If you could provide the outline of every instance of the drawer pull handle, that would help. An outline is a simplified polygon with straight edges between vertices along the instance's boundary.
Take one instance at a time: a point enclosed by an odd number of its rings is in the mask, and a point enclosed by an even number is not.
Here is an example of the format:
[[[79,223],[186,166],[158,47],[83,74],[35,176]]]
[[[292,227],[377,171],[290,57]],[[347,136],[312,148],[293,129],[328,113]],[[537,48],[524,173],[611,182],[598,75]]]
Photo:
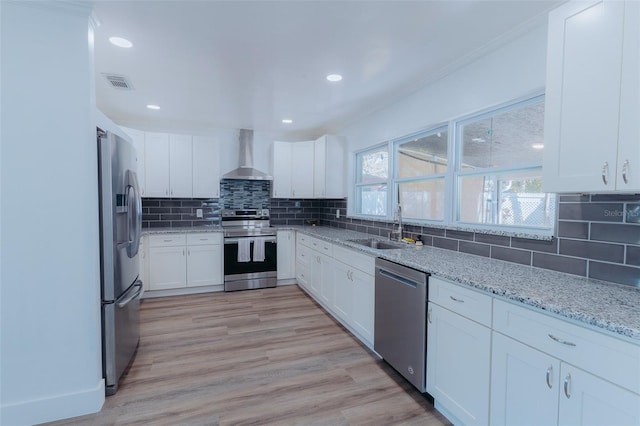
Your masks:
[[[553,366],[549,366],[546,373],[546,380],[547,386],[551,389],[552,387],[551,376],[553,373]]]
[[[170,239],[167,240],[166,238],[165,240],[162,241],[165,242],[172,242],[172,240]]]
[[[428,317],[427,315],[428,321],[431,325],[432,321],[432,309],[429,309],[428,312]]]
[[[568,346],[572,346],[575,347],[576,345],[575,343],[561,339],[551,334],[548,334],[549,337],[553,340],[557,342]]]
[[[456,302],[460,303],[464,303],[464,300],[455,298],[456,297],[450,296],[450,299]]]
[[[208,241],[208,239],[206,238],[200,238],[200,241]]]
[[[571,396],[570,392],[571,376],[569,373],[565,378],[564,381],[564,390],[565,396],[566,396],[568,400]]]
[[[628,159],[623,163],[622,174],[623,180],[625,184],[628,184],[628,179],[627,174],[629,170],[629,161]]]

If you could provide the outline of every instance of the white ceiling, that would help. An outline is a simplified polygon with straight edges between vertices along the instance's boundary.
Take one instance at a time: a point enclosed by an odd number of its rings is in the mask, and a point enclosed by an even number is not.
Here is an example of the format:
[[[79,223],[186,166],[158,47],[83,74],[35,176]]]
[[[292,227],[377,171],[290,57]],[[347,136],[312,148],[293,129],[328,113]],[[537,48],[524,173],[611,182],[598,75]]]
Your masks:
[[[96,95],[98,107],[115,122],[148,130],[184,129],[195,132],[215,128],[251,128],[284,140],[307,139],[338,131],[346,124],[391,103],[525,31],[544,22],[546,13],[562,1],[524,0],[498,1],[267,1],[96,1],[95,12],[100,25],[95,32]],[[135,89],[127,91],[111,88],[102,73],[125,75]],[[123,36],[135,44],[131,49],[118,48],[107,42],[110,36]],[[324,80],[328,73],[340,73],[345,77],[339,84]],[[159,104],[160,111],[147,110],[146,104]],[[282,118],[292,118],[293,124],[281,124]]]

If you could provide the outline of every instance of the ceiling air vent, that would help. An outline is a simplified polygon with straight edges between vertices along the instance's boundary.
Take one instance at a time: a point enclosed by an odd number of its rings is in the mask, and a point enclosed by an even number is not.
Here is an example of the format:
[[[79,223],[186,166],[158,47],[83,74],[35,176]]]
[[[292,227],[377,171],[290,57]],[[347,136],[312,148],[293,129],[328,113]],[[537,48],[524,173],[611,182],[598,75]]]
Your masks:
[[[117,89],[124,90],[131,90],[134,88],[125,76],[110,74],[103,74],[106,79],[112,87]]]

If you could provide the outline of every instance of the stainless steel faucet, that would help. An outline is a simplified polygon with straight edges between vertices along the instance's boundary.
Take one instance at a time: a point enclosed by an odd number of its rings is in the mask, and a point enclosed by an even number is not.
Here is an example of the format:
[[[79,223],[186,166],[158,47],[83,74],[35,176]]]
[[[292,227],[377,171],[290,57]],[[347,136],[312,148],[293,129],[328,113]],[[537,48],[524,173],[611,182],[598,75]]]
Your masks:
[[[403,238],[403,228],[402,213],[402,209],[400,204],[398,204],[394,215],[394,218],[397,223],[398,227],[395,231],[392,230],[389,235],[389,239],[396,239],[400,242]]]

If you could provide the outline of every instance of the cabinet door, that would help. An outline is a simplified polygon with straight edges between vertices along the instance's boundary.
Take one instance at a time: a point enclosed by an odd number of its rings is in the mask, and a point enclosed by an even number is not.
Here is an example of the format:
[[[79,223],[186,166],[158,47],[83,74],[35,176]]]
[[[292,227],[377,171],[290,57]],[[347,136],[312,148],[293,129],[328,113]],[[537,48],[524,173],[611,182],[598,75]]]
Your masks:
[[[559,425],[640,425],[640,396],[612,384],[599,378],[567,364],[563,363],[561,373],[561,384]]]
[[[334,295],[335,277],[334,279],[335,271],[333,265],[333,260],[331,257],[321,254],[318,255],[320,262],[320,273],[318,277],[320,299],[325,305],[327,309],[332,310],[335,294]]]
[[[353,284],[350,278],[352,270],[349,266],[339,261],[334,261],[334,276],[335,280],[334,291],[333,310],[337,316],[347,323],[351,322],[353,299]]]
[[[291,175],[292,189],[291,193],[293,198],[312,198],[314,194],[313,184],[314,168],[314,141],[305,141],[292,143]]]
[[[168,134],[156,133],[145,133],[145,171],[146,197],[170,197],[169,190],[170,186],[169,175],[169,138]]]
[[[170,149],[170,196],[174,197],[189,198],[193,196],[192,171],[192,160],[193,156],[192,145],[192,137],[188,135],[169,135]]]
[[[334,135],[324,135],[326,145],[325,154],[325,169],[324,173],[325,191],[324,198],[342,198],[346,197],[346,190],[347,186],[345,180],[346,171],[345,170],[345,161],[346,155],[342,139]]]
[[[356,269],[352,269],[350,276],[353,285],[352,290],[352,311],[351,324],[355,331],[360,334],[367,344],[373,345],[374,329],[375,289],[374,276],[365,273]]]
[[[223,256],[222,249],[222,245],[196,245],[187,247],[187,287],[219,285],[223,284],[223,275],[222,260]]]
[[[313,172],[314,198],[326,198],[326,164],[327,160],[326,155],[327,144],[325,135],[314,142],[314,165]]]
[[[624,2],[598,0],[586,2],[569,2],[552,11],[549,16],[547,58],[547,74],[545,108],[545,138],[543,178],[545,192],[598,192],[615,190],[621,79],[623,37]]]
[[[486,327],[443,308],[436,304],[429,303],[427,355],[427,390],[432,397],[464,424],[489,425],[489,404],[491,353],[491,330]]]
[[[320,296],[321,288],[322,276],[323,268],[322,270],[323,255],[320,253],[310,249],[311,259],[311,263],[310,267],[311,271],[311,278],[309,282],[309,286],[312,293],[313,293],[317,296]]]
[[[491,394],[490,421],[492,425],[552,425],[557,424],[559,392],[560,362],[556,359],[493,331],[491,379]]]
[[[219,146],[217,142],[213,138],[198,136],[194,136],[193,139],[193,198],[219,198],[220,161]]]
[[[303,245],[296,245],[296,280],[300,286],[310,291],[311,269],[311,262],[313,261],[310,249]]]
[[[137,173],[138,181],[142,197],[146,196],[145,189],[145,163],[144,159],[145,155],[145,136],[144,132],[139,130],[121,127],[124,132],[132,138],[133,144],[136,151],[137,169]]]
[[[623,49],[622,88],[620,110],[620,131],[618,148],[617,181],[617,189],[623,191],[631,191],[638,192],[640,188],[640,121],[637,117],[640,117],[640,1],[627,1],[625,5],[624,42]]]
[[[273,198],[290,198],[292,195],[292,171],[292,143],[275,141],[273,144]]]
[[[295,240],[293,231],[277,231],[277,279],[281,280],[284,279],[291,279],[295,278]]]
[[[170,246],[168,247],[150,247],[149,252],[150,284],[149,286],[150,290],[160,290],[180,288],[186,287],[186,246]]]

